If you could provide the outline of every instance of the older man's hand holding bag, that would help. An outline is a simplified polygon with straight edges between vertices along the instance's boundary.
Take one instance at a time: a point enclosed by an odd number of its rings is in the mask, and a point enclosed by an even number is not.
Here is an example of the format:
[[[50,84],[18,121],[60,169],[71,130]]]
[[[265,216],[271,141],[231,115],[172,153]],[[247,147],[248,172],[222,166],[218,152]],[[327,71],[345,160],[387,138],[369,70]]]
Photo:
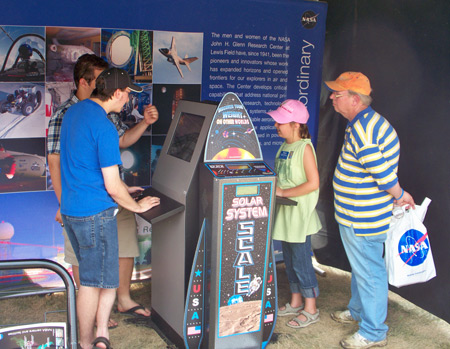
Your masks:
[[[416,205],[416,209],[406,208],[409,206],[397,207],[394,208],[393,214],[387,239],[385,245],[385,258],[388,275],[389,283],[396,287],[400,287],[412,284],[425,282],[436,276],[436,273],[427,230],[423,223],[428,206],[431,200],[426,197],[421,205]]]

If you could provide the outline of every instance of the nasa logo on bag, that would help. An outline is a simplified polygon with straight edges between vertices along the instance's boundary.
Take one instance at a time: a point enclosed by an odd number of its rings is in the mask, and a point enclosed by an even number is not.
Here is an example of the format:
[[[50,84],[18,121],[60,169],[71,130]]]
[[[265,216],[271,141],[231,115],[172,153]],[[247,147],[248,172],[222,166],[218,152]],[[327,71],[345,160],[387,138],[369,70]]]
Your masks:
[[[399,241],[398,248],[399,255],[405,264],[412,266],[416,266],[422,264],[426,260],[428,253],[430,249],[429,242],[427,238],[427,233],[424,234],[416,229],[412,229],[405,232],[402,236]]]

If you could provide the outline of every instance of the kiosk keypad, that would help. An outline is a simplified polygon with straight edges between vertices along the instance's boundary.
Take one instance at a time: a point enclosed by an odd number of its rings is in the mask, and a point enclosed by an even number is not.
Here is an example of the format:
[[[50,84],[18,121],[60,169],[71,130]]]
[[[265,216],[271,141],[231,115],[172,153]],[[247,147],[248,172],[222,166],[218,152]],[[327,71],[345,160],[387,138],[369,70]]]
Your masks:
[[[273,171],[263,162],[256,162],[250,163],[244,162],[246,163],[213,163],[205,164],[207,168],[211,171],[215,177],[219,178],[230,177],[250,177],[271,176],[275,175]]]

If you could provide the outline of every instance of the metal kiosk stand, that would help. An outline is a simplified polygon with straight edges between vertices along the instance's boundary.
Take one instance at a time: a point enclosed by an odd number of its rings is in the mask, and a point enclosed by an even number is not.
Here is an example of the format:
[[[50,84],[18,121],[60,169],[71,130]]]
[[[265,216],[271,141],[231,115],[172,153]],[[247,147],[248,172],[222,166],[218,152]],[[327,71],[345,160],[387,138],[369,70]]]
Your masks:
[[[161,205],[139,215],[152,223],[152,320],[177,347],[196,348],[264,348],[269,341],[275,326],[277,304],[275,268],[271,243],[271,230],[275,200],[275,174],[262,160],[261,150],[252,122],[239,98],[234,93],[227,93],[218,106],[209,104],[181,101],[178,107],[160,156],[153,178],[153,187],[146,190],[143,195],[152,195],[161,197]],[[204,164],[199,160],[204,154]]]
[[[204,165],[200,167],[200,204],[203,223],[192,269],[185,310],[184,336],[186,348],[264,348],[269,341],[275,325],[277,304],[276,295],[276,285],[273,255],[271,245],[271,230],[275,200],[275,187],[276,175],[262,160],[261,149],[252,122],[237,95],[229,93],[224,96],[217,109],[208,135],[204,158]]]
[[[183,319],[186,295],[195,248],[200,230],[198,203],[199,184],[198,169],[208,131],[217,105],[186,101],[180,101],[170,127],[157,164],[152,180],[152,187],[143,192],[145,196],[150,195],[160,197],[161,201],[160,205],[140,215],[152,224],[152,312],[151,319],[176,346],[183,346]]]

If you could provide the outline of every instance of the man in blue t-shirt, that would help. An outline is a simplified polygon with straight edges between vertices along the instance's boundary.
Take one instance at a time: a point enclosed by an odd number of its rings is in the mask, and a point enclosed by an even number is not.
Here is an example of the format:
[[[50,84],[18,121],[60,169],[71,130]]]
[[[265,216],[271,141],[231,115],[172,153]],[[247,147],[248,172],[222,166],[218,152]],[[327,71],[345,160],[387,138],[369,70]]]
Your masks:
[[[95,87],[96,78],[101,72],[109,67],[107,62],[94,54],[85,54],[80,56],[74,67],[74,81],[76,88],[72,93],[69,99],[62,104],[51,117],[48,127],[47,147],[48,165],[55,194],[59,203],[61,200],[60,140],[61,125],[65,114],[70,107],[79,102],[90,97]],[[119,287],[117,291],[117,310],[123,314],[145,318],[150,318],[150,310],[144,306],[137,303],[131,298],[130,289],[134,265],[134,259],[139,256],[139,248],[136,221],[134,213],[119,206],[119,211],[116,217],[118,226],[119,254]],[[155,106],[148,105],[143,109],[144,119],[130,129],[124,124],[117,113],[108,114],[109,120],[114,124],[119,136],[119,145],[121,149],[125,149],[136,143],[149,126],[157,121],[159,114]],[[78,261],[69,240],[66,232],[63,227],[64,243],[64,261],[72,266],[73,275],[75,283],[79,285]],[[117,327],[118,323],[114,319],[110,318],[108,325],[110,329]],[[132,194],[142,191],[142,187],[130,187],[128,191]],[[62,224],[61,211],[58,207],[55,220]]]
[[[61,183],[62,187],[61,206],[61,215],[68,235],[79,263],[80,282],[77,303],[81,347],[90,348],[92,344],[101,343],[109,345],[108,321],[119,283],[119,266],[117,228],[116,216],[117,212],[117,204],[133,212],[144,212],[159,204],[159,198],[147,197],[137,202],[130,196],[126,185],[121,181],[118,167],[121,163],[118,134],[114,126],[107,118],[109,112],[119,112],[128,100],[130,91],[141,92],[142,88],[133,84],[125,70],[111,68],[104,71],[97,77],[96,86],[91,97],[74,105],[66,112],[61,128]],[[97,329],[94,337],[94,325],[96,321]]]

